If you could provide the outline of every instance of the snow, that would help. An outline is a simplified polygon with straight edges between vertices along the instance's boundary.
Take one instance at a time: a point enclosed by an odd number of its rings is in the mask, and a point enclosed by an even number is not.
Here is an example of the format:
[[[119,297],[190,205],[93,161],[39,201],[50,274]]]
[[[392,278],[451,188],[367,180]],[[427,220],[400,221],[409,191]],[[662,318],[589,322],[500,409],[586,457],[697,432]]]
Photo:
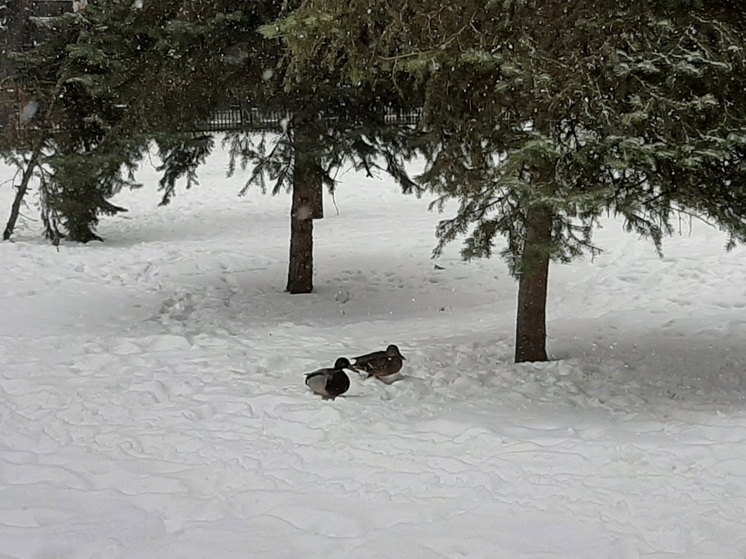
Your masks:
[[[20,113],[20,118],[21,122],[25,123],[31,120],[35,116],[38,111],[39,106],[37,102],[32,100],[24,105]]]
[[[225,178],[227,154],[217,152],[200,174],[200,185],[159,209],[156,172],[144,167],[139,178],[149,187],[116,198],[131,211],[102,221],[103,244],[50,246],[39,238],[39,223],[25,220],[12,241],[0,243],[0,559],[388,558],[743,559],[746,555],[746,249],[724,252],[725,236],[700,221],[682,223],[682,233],[666,242],[664,259],[610,218],[595,238],[606,251],[596,259],[551,267],[549,324],[551,363],[512,364],[516,285],[499,259],[463,263],[454,245],[435,264],[430,258],[438,215],[426,210],[429,200],[402,196],[390,181],[346,173],[336,194],[339,215],[327,197],[325,219],[315,222],[315,294],[285,295],[290,196],[237,195],[245,177]],[[396,342],[406,357],[403,379],[390,385],[353,376],[350,392],[332,402],[319,399],[304,384],[304,373],[351,356],[386,347]],[[10,208],[12,170],[1,167],[0,208]]]

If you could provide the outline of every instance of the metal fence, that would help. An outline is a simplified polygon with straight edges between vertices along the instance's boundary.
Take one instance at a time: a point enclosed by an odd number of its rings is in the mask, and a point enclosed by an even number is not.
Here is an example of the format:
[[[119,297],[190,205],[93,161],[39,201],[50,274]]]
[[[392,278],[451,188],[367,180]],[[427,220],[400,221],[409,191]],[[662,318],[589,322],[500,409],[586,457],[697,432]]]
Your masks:
[[[214,112],[210,118],[197,125],[198,131],[209,132],[248,131],[284,131],[293,118],[289,112],[271,111],[264,111],[250,105],[238,102]],[[394,126],[415,126],[419,123],[422,113],[421,109],[404,111],[388,109],[384,111],[383,119],[386,124]]]
[[[211,116],[193,126],[193,131],[198,132],[215,133],[236,131],[251,132],[284,132],[292,121],[292,114],[288,112],[262,110],[249,104],[236,103],[213,112]],[[16,132],[21,133],[37,130],[45,125],[28,114],[28,102],[23,100],[12,89],[5,89],[0,94],[0,133]],[[383,115],[383,123],[392,126],[415,126],[419,123],[422,113],[422,109],[405,111],[386,109]]]
[[[289,113],[278,111],[265,111],[240,103],[236,103],[217,110],[207,119],[197,124],[198,131],[209,132],[221,132],[241,130],[254,131],[281,131],[285,129],[291,117]]]

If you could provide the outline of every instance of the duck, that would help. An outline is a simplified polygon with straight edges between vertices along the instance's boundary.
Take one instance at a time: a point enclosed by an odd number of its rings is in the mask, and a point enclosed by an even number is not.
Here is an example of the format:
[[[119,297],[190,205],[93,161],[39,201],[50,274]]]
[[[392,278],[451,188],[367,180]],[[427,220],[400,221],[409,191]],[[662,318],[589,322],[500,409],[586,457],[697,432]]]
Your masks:
[[[355,371],[369,373],[366,378],[375,377],[379,379],[387,377],[391,377],[399,372],[403,365],[403,361],[407,359],[401,355],[399,348],[395,345],[391,344],[384,350],[370,353],[353,358],[353,362],[350,368]]]
[[[345,393],[350,388],[350,379],[344,371],[345,368],[351,369],[351,363],[347,358],[341,357],[336,360],[333,367],[329,368],[323,368],[306,374],[305,383],[314,393],[320,395],[324,399],[333,399]]]

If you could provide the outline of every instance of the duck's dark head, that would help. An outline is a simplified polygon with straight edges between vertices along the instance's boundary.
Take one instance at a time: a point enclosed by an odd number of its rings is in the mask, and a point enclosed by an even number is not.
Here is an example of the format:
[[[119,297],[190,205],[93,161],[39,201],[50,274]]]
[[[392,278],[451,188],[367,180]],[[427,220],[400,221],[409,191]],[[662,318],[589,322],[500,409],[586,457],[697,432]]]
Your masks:
[[[335,361],[334,368],[336,370],[341,370],[347,368],[351,368],[351,364],[349,360],[348,359],[344,357],[340,357]]]
[[[407,359],[403,356],[402,356],[397,345],[392,344],[387,347],[386,352],[387,356],[402,358],[400,359],[405,360]]]

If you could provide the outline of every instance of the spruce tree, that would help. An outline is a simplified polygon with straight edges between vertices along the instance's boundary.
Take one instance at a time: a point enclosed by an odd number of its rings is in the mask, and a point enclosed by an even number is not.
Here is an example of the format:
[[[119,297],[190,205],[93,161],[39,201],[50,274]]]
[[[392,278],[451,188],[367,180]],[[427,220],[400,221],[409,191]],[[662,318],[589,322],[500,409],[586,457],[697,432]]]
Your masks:
[[[180,177],[186,176],[188,185],[195,183],[194,170],[212,149],[213,141],[209,135],[195,132],[194,121],[207,118],[213,108],[210,103],[198,103],[179,113],[158,104],[165,96],[158,96],[165,89],[184,85],[151,73],[142,63],[145,54],[152,50],[157,39],[146,33],[163,21],[147,19],[163,9],[173,17],[184,3],[166,2],[148,3],[156,12],[138,7],[138,3],[103,0],[89,4],[84,11],[44,19],[44,33],[37,37],[37,46],[29,51],[11,53],[14,69],[6,80],[15,93],[2,104],[18,113],[17,97],[26,98],[33,109],[25,119],[15,114],[3,137],[2,154],[23,167],[24,171],[4,236],[8,238],[12,232],[21,202],[32,176],[38,177],[45,235],[57,243],[62,236],[74,241],[101,240],[94,230],[101,215],[126,211],[108,200],[122,188],[141,186],[134,182],[134,172],[154,139],[163,159],[161,184],[166,203]],[[171,48],[160,44],[161,54]],[[160,129],[162,121],[170,124]]]
[[[248,180],[272,191],[293,190],[290,257],[287,290],[293,294],[312,291],[312,218],[320,216],[321,186],[334,187],[334,169],[347,161],[371,171],[379,166],[397,178],[406,190],[415,187],[404,171],[406,130],[386,124],[386,109],[402,101],[389,89],[362,87],[288,87],[288,60],[278,39],[261,35],[259,29],[284,13],[286,3],[194,0],[190,2],[164,0],[133,5],[131,1],[101,0],[88,6],[85,15],[89,25],[71,52],[77,64],[95,68],[77,76],[88,87],[113,98],[124,114],[106,136],[154,138],[161,152],[164,168],[164,204],[173,196],[176,176],[195,177],[195,170],[213,146],[211,135],[197,133],[215,112],[238,98],[258,111],[260,125],[266,120],[262,115],[280,115],[284,125],[258,134],[253,121],[225,137],[234,158],[229,171],[251,164],[256,170]]]
[[[490,257],[498,235],[508,240],[502,253],[519,282],[515,359],[520,362],[546,360],[546,300],[550,260],[565,261],[600,250],[592,242],[593,228],[606,211],[623,216],[626,228],[651,239],[660,252],[663,237],[673,232],[672,221],[680,211],[708,217],[730,235],[730,245],[746,240],[746,68],[743,38],[746,34],[744,6],[726,0],[578,1],[552,0],[434,1],[305,0],[297,11],[273,25],[292,53],[292,66],[301,81],[314,83],[313,67],[324,68],[353,84],[414,79],[425,101],[421,130],[429,142],[427,169],[420,179],[445,200],[456,199],[460,204],[457,216],[439,223],[437,255],[445,243],[464,236],[463,257]]]
[[[28,51],[13,54],[14,68],[7,81],[15,95],[26,101],[16,107],[21,113],[6,135],[5,154],[28,153],[29,171],[35,167],[40,183],[42,214],[46,235],[56,243],[63,237],[82,242],[101,239],[94,231],[100,215],[118,213],[126,210],[111,203],[109,199],[125,186],[135,186],[131,175],[144,147],[127,136],[109,134],[110,130],[122,119],[122,111],[117,102],[106,90],[96,88],[96,76],[107,69],[80,57],[81,39],[91,23],[81,14],[67,13],[61,16],[43,19],[44,26],[36,47]],[[15,206],[4,236],[9,238],[13,228]],[[27,184],[22,184],[15,202],[20,202]]]

